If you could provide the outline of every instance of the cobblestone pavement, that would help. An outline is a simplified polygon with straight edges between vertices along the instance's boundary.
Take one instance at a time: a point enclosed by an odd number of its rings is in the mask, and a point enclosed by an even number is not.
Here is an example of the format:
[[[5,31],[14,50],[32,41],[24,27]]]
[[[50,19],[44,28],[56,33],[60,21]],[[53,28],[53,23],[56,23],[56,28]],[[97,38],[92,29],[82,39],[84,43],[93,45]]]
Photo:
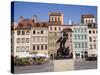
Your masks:
[[[54,71],[65,71],[74,70],[74,63],[73,59],[67,59],[65,60],[54,60]]]
[[[53,61],[51,61],[48,63],[40,65],[36,65],[24,66],[15,66],[15,74],[26,73],[33,73],[46,72],[53,72],[54,70],[54,66]]]
[[[94,69],[98,68],[97,67],[97,61],[86,61],[83,59],[63,59],[61,60],[55,60],[51,61],[48,63],[40,65],[36,65],[24,66],[15,66],[15,72],[16,74],[23,73],[31,73],[46,72],[51,72],[62,71],[66,71],[79,70]]]
[[[74,68],[75,70],[79,70],[92,69],[96,69],[97,67],[97,61],[86,61],[83,59],[77,59],[75,60],[74,61]]]

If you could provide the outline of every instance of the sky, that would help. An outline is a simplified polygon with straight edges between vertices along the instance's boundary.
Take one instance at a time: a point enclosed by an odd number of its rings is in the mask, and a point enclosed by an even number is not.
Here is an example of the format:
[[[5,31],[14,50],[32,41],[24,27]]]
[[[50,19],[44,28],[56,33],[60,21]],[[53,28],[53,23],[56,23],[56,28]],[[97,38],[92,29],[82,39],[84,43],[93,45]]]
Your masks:
[[[60,12],[64,14],[64,24],[68,24],[69,20],[70,20],[75,23],[79,23],[81,19],[81,15],[84,14],[93,14],[96,18],[97,16],[97,7],[95,6],[90,6],[76,5],[61,4],[60,4],[42,3],[28,2],[20,2],[16,1],[18,2],[14,2],[14,5],[12,2],[11,9],[11,20],[16,21],[14,22],[19,22],[19,17],[22,16],[25,18],[32,18],[33,15],[37,15],[38,20],[41,21],[47,21],[49,20],[49,16],[48,13],[51,12]],[[14,13],[14,17],[13,15]]]

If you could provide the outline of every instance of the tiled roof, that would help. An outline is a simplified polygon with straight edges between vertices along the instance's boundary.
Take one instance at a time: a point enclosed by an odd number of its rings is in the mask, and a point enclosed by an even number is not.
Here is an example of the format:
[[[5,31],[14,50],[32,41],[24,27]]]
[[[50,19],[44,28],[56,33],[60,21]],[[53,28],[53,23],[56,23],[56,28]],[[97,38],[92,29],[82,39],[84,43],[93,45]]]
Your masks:
[[[53,12],[49,13],[49,16],[61,16],[62,13],[58,12]]]
[[[29,29],[33,27],[48,27],[48,24],[45,22],[36,22],[35,24],[34,20],[30,19],[24,19],[19,23],[18,24],[18,25],[16,29]]]
[[[94,15],[90,14],[86,14],[82,15],[82,18],[94,18]]]

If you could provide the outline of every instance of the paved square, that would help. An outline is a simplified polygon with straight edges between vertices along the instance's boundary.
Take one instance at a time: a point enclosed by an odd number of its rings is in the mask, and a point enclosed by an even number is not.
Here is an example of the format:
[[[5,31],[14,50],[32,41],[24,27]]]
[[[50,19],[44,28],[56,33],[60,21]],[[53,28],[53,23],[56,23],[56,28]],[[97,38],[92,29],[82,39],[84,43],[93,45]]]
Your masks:
[[[54,60],[54,71],[65,71],[74,70],[74,60],[72,59],[64,59],[66,60],[62,59],[64,60]]]
[[[15,71],[14,69],[15,73],[15,74],[26,73],[33,73],[46,72],[53,72],[54,70],[54,66],[53,61],[51,61],[48,63],[40,65],[36,65],[24,66],[15,66]]]
[[[78,59],[74,60],[74,69],[76,70],[80,70],[93,69],[97,69],[97,61],[86,61],[83,59]]]

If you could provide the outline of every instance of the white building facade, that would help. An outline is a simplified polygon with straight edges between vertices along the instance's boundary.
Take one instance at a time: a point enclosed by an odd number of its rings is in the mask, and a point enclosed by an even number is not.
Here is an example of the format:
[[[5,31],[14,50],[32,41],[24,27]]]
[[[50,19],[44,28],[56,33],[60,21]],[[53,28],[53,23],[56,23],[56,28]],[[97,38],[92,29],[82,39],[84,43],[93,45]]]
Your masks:
[[[23,29],[25,28],[21,29],[16,28],[15,30],[14,39],[14,56],[23,57],[27,57],[29,55],[30,49],[30,44],[31,42],[30,37],[31,39],[30,34],[30,29]]]
[[[33,26],[31,29],[31,51],[30,52],[34,54],[34,53],[39,54],[37,53],[42,54],[43,54],[47,56],[48,56],[48,27],[46,23],[43,27],[42,25],[44,24],[42,23],[38,23],[39,26]]]
[[[79,25],[73,25],[73,57],[77,59],[84,58],[84,53],[87,52],[88,52],[88,41],[87,34],[88,36],[87,31],[87,27],[89,26],[85,25],[81,25],[83,24]]]

